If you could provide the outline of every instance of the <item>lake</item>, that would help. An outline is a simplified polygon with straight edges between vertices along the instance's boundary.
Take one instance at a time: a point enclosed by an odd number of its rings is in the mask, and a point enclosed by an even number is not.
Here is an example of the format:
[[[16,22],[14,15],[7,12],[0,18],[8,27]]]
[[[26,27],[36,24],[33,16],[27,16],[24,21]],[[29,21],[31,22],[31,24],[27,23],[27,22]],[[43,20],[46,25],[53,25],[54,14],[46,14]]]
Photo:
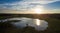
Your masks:
[[[11,22],[11,24],[12,24],[18,28],[22,28],[28,26],[26,25],[33,27],[37,30],[42,30],[40,31],[45,30],[46,30],[48,26],[48,22],[44,20],[36,19],[24,17],[20,17],[22,18],[12,18],[1,20],[0,21],[4,21],[3,22],[7,21],[16,20],[21,20],[17,22]]]

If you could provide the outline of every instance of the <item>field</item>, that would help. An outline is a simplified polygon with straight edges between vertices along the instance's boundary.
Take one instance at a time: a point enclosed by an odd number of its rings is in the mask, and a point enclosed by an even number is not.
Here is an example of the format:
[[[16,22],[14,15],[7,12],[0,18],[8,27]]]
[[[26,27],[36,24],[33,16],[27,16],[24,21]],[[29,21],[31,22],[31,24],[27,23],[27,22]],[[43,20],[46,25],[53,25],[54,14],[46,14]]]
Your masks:
[[[46,20],[48,23],[48,28],[46,30],[42,31],[38,31],[33,28],[34,27],[29,26],[22,29],[18,29],[14,26],[8,23],[9,21],[6,23],[0,22],[0,33],[58,33],[59,32],[60,33],[60,14],[0,14],[0,20],[11,18],[15,18],[13,17],[17,18],[15,17],[21,17],[34,18],[38,18],[42,20]]]

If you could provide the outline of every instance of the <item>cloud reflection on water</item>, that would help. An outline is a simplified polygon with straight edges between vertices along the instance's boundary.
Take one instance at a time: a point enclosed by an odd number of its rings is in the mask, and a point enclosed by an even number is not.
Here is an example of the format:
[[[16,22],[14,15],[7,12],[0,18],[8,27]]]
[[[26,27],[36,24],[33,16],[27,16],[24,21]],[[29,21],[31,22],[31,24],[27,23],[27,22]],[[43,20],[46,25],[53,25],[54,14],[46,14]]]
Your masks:
[[[26,26],[27,23],[29,27],[30,26],[35,27],[36,30],[43,30],[47,29],[48,25],[48,23],[44,20],[40,20],[40,24],[41,25],[37,26],[36,21],[36,19],[28,18],[23,17],[21,18],[15,18],[20,20],[22,21],[14,23],[12,24],[19,28],[27,27]],[[39,19],[38,18],[38,20],[39,20]]]

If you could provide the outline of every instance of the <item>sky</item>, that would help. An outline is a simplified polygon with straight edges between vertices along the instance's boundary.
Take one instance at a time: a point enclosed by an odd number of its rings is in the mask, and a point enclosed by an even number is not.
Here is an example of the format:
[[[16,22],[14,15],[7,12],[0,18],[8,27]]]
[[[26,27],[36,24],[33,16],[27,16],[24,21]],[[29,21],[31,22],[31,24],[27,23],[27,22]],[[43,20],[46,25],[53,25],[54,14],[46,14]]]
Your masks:
[[[60,0],[0,0],[0,13],[34,13],[35,8],[37,9],[39,9],[37,8],[42,9],[41,13],[60,13]]]

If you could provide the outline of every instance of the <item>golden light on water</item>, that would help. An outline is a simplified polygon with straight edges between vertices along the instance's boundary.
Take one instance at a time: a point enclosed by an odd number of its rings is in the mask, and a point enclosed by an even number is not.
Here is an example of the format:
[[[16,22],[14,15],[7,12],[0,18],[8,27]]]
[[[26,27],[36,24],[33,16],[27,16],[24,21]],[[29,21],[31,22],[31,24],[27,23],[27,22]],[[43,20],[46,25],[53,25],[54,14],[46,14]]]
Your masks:
[[[40,26],[38,25],[40,25],[40,20],[39,19],[35,19],[36,21],[36,25]]]

